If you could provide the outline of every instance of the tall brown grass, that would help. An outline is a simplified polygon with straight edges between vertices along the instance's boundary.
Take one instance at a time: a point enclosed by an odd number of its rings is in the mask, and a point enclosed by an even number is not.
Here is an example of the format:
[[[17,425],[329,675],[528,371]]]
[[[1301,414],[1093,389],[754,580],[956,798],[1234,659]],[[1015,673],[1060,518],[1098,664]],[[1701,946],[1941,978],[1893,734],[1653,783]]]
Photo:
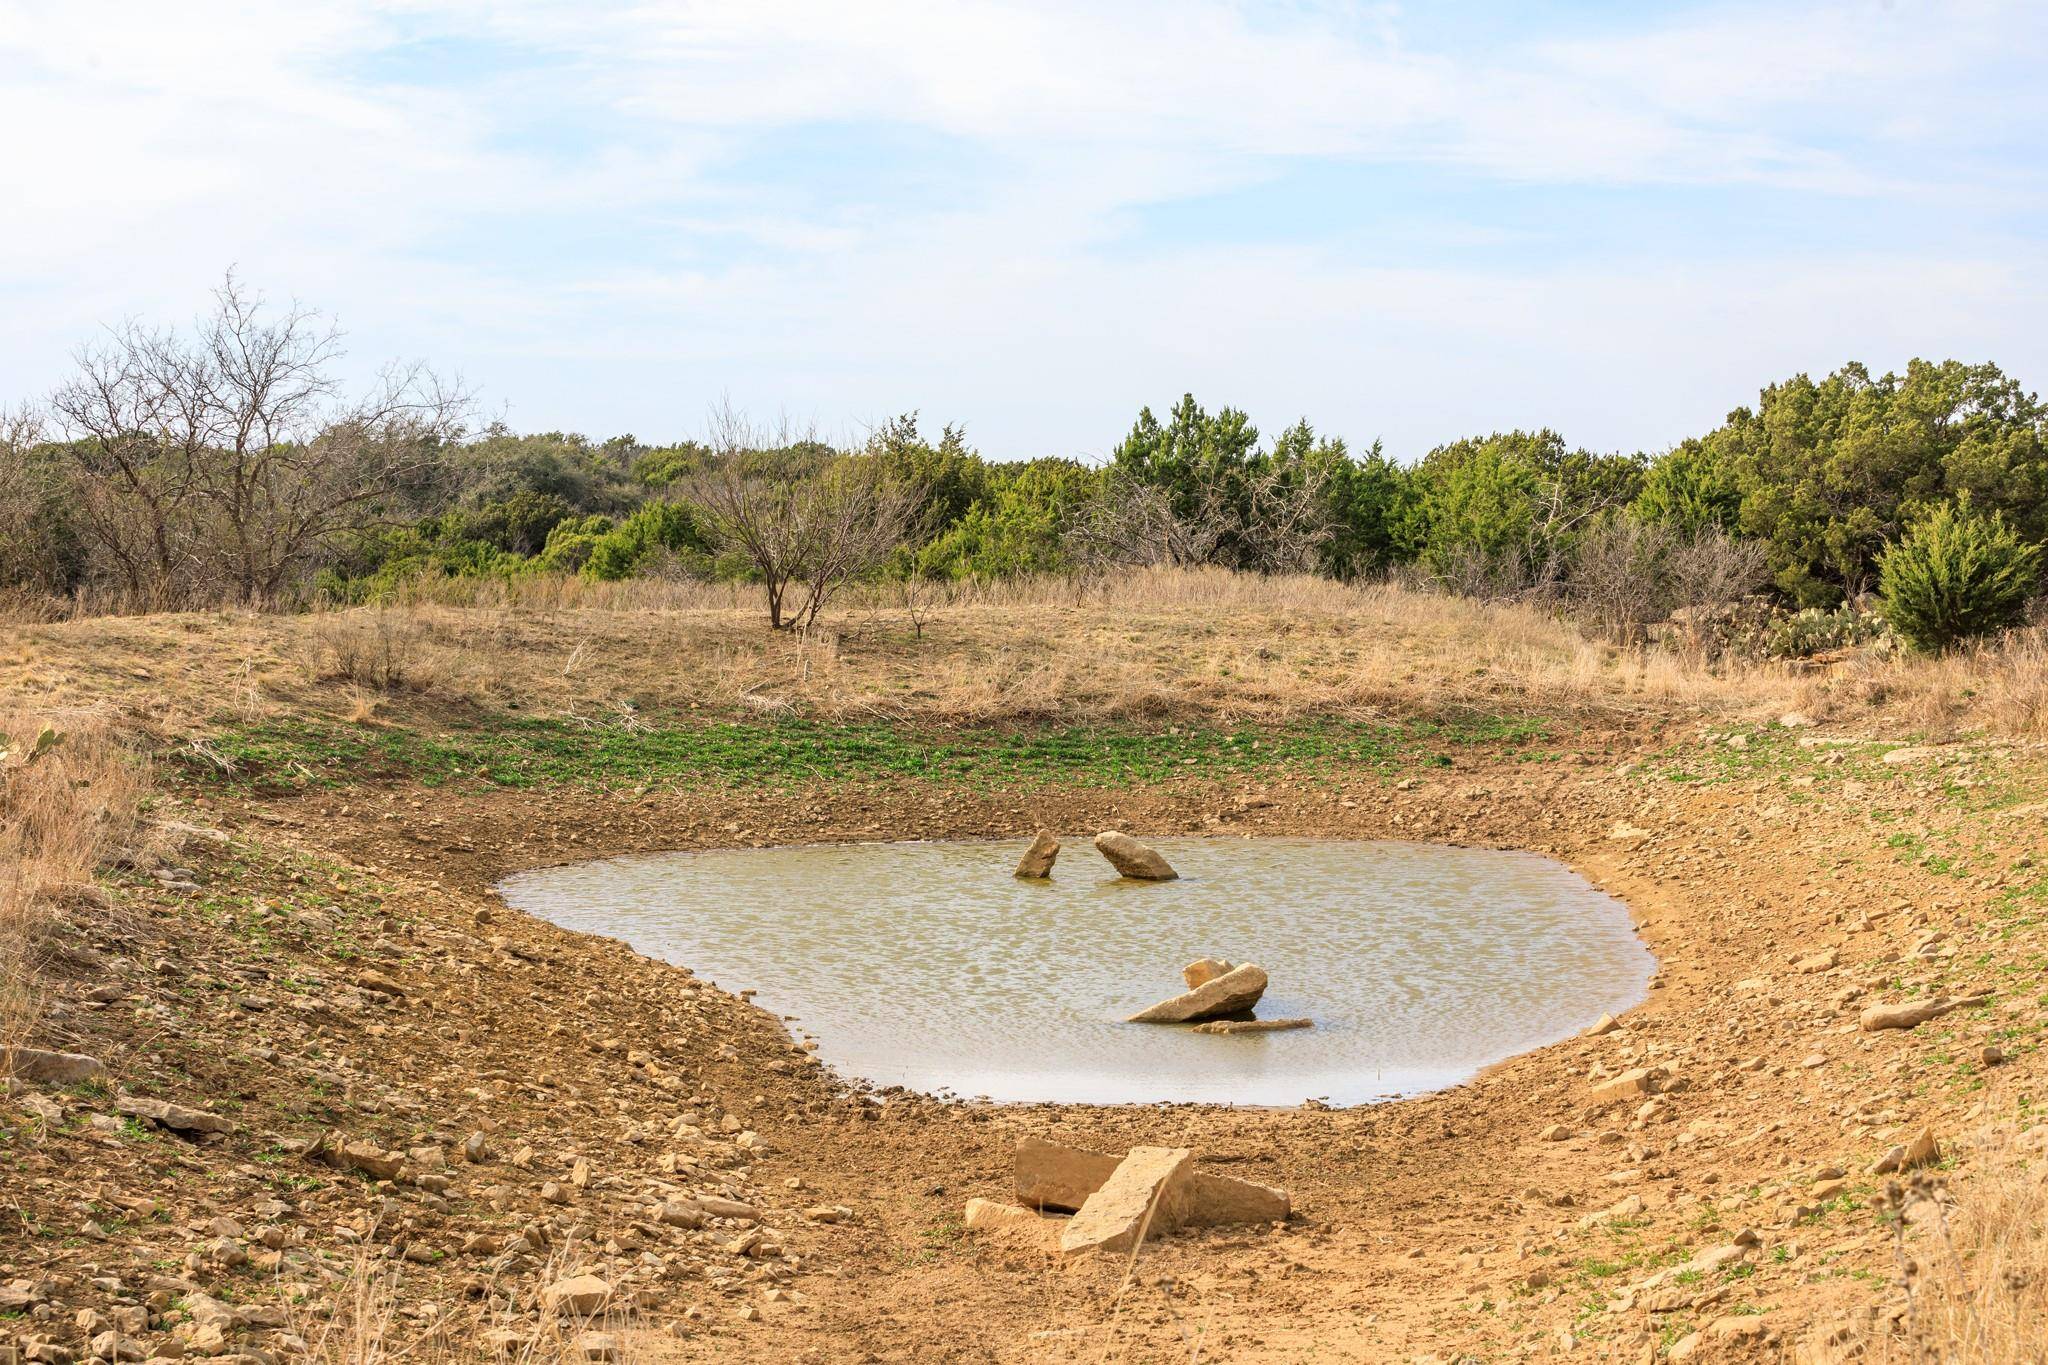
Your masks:
[[[139,759],[103,720],[90,714],[34,716],[16,712],[0,716],[0,866],[0,1045],[19,1044],[31,1033],[40,1008],[36,953],[53,906],[90,883],[103,854],[115,843],[129,836],[146,781]]]
[[[1310,576],[1254,576],[1215,570],[1148,570],[1118,575],[943,584],[907,602],[900,584],[860,584],[810,633],[771,632],[751,586],[646,579],[604,584],[566,577],[420,582],[394,603],[281,616],[245,610],[68,621],[21,629],[16,657],[0,652],[0,706],[10,689],[79,706],[117,699],[173,730],[217,709],[221,677],[245,678],[250,714],[265,706],[332,708],[331,691],[307,693],[303,684],[342,684],[356,719],[409,697],[600,714],[655,707],[709,717],[800,712],[822,718],[893,718],[938,725],[1129,721],[1284,722],[1311,717],[1515,712],[1619,720],[1687,714],[1751,723],[1797,710],[1828,726],[1878,737],[1989,735],[2048,740],[2048,632],[2039,627],[1939,660],[1847,650],[1825,661],[1745,660],[1664,643],[1612,644],[1540,604],[1478,601],[1392,583],[1347,584]]]
[[[502,1299],[497,1307],[441,1297],[428,1302],[439,1311],[422,1317],[404,1313],[405,1270],[360,1254],[316,1317],[304,1302],[288,1296],[283,1304],[293,1333],[305,1344],[300,1359],[319,1365],[454,1365],[486,1359],[505,1365],[580,1365],[594,1358],[585,1351],[585,1334],[599,1331],[610,1339],[613,1365],[633,1365],[649,1356],[642,1339],[657,1336],[651,1326],[637,1322],[627,1310],[606,1310],[589,1317],[516,1312]],[[542,1285],[583,1270],[559,1252],[533,1278]]]
[[[1909,1365],[2007,1365],[2048,1359],[2048,1180],[2044,1180],[2042,1144],[2036,1140],[2030,1157],[2012,1143],[1995,1152],[1953,1190],[1939,1178],[1923,1178],[1891,1189],[1881,1204],[1894,1221],[1897,1274],[1894,1325],[1875,1324],[1859,1342],[1866,1359]]]

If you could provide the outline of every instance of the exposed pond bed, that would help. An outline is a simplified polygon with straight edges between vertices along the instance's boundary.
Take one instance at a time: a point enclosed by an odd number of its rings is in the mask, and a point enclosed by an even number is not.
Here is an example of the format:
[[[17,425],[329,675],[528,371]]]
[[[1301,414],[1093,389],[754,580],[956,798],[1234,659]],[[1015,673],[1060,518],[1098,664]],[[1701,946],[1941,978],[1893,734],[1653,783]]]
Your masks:
[[[501,884],[507,904],[574,930],[613,936],[734,990],[751,987],[841,1074],[875,1084],[1003,1100],[1114,1103],[1189,1101],[1254,1105],[1356,1104],[1443,1088],[1513,1054],[1570,1036],[1603,1014],[1641,1001],[1655,963],[1634,933],[1626,907],[1563,865],[1533,854],[1408,843],[1302,839],[1181,838],[1153,841],[1182,875],[1163,884],[1123,881],[1077,836],[1045,883],[1010,876],[1022,841],[868,843],[641,855],[528,871]],[[1205,954],[1261,964],[1272,977],[1258,1015],[1312,1017],[1310,1030],[1221,1036],[1122,1021],[1129,1014],[1182,989],[1179,967]]]

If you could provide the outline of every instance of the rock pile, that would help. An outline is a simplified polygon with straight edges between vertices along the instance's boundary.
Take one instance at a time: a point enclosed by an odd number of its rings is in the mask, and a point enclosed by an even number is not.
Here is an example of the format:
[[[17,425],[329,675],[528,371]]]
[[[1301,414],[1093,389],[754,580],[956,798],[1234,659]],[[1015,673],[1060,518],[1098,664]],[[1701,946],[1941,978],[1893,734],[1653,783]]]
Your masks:
[[[1199,969],[1203,969],[1201,983],[1183,993],[1160,1002],[1129,1017],[1128,1022],[1161,1023],[1188,1023],[1249,1013],[1257,1004],[1267,986],[1267,975],[1261,967],[1248,963],[1232,967],[1218,975],[1207,976],[1205,966],[1213,960],[1204,959],[1189,966],[1184,973],[1186,980],[1195,980]]]
[[[1020,1140],[1015,1153],[1015,1204],[978,1198],[968,1201],[964,1222],[970,1231],[1017,1236],[1070,1256],[1097,1251],[1126,1253],[1142,1240],[1181,1228],[1284,1222],[1292,1211],[1287,1192],[1241,1179],[1198,1171],[1191,1149],[1139,1146],[1120,1157],[1027,1137]]]

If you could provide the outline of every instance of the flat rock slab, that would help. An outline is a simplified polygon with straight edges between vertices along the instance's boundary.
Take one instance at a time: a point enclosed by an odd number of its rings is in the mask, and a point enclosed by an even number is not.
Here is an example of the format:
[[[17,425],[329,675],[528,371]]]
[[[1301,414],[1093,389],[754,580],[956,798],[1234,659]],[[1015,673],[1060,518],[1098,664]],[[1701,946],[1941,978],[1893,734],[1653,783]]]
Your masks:
[[[228,1120],[213,1114],[160,1100],[125,1096],[117,1098],[115,1106],[118,1112],[134,1117],[149,1119],[164,1127],[180,1131],[201,1132],[227,1132],[231,1126]]]
[[[964,1210],[964,1226],[970,1231],[1012,1240],[1042,1245],[1048,1250],[1056,1245],[1061,1222],[1030,1208],[981,1198],[970,1198]]]
[[[1095,836],[1094,845],[1122,877],[1134,879],[1160,881],[1177,879],[1178,874],[1157,851],[1136,839],[1117,831],[1105,831]]]
[[[1959,999],[1938,998],[1897,1004],[1872,1005],[1863,1010],[1858,1018],[1861,1031],[1871,1032],[1895,1029],[1909,1029],[1959,1009],[1972,1008],[1986,1003],[1987,997],[1978,996]]]
[[[1015,1156],[1015,1188],[1019,1204],[1032,1208],[1078,1210],[1118,1170],[1119,1157],[1027,1136],[1018,1141]],[[1182,1214],[1182,1226],[1204,1227],[1287,1220],[1291,1212],[1291,1199],[1285,1191],[1255,1182],[1198,1171],[1194,1172],[1191,1202]]]
[[[1099,1251],[1113,1253],[1130,1252],[1144,1237],[1157,1235],[1180,1225],[1192,1200],[1193,1154],[1189,1148],[1134,1147],[1103,1185],[1091,1194],[1060,1234],[1060,1250],[1069,1256]]]
[[[1196,1025],[1192,1031],[1207,1034],[1231,1034],[1287,1031],[1312,1028],[1315,1022],[1307,1017],[1263,1020],[1216,1020]]]
[[[1240,965],[1192,990],[1157,1004],[1129,1017],[1128,1022],[1161,1023],[1186,1023],[1249,1011],[1257,1004],[1267,986],[1267,975],[1259,965],[1247,963]]]
[[[1041,830],[1037,834],[1032,843],[1019,860],[1014,875],[1020,879],[1041,880],[1050,876],[1061,847],[1059,840],[1049,831]]]

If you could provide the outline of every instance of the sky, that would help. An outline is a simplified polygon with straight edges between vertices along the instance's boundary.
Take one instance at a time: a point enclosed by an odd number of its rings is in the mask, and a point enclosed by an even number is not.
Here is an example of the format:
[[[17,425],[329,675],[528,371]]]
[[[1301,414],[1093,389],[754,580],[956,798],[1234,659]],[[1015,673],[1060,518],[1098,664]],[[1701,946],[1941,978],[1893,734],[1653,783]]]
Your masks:
[[[0,402],[46,393],[105,325],[190,320],[228,269],[269,297],[326,311],[347,331],[351,375],[410,358],[463,378],[486,413],[517,426],[666,442],[700,432],[714,403],[852,438],[896,412],[957,424],[990,457],[1106,456],[1143,404],[1237,405],[1271,433],[1296,419],[1407,460],[1460,435],[1548,425],[1588,448],[1656,451],[1709,428],[1771,381],[1859,360],[1883,371],[1916,356],[1994,361],[2034,388],[2048,382],[2048,8],[2033,0],[1848,0],[1830,5],[1514,0],[1397,4],[936,0],[328,0],[0,1]]]

